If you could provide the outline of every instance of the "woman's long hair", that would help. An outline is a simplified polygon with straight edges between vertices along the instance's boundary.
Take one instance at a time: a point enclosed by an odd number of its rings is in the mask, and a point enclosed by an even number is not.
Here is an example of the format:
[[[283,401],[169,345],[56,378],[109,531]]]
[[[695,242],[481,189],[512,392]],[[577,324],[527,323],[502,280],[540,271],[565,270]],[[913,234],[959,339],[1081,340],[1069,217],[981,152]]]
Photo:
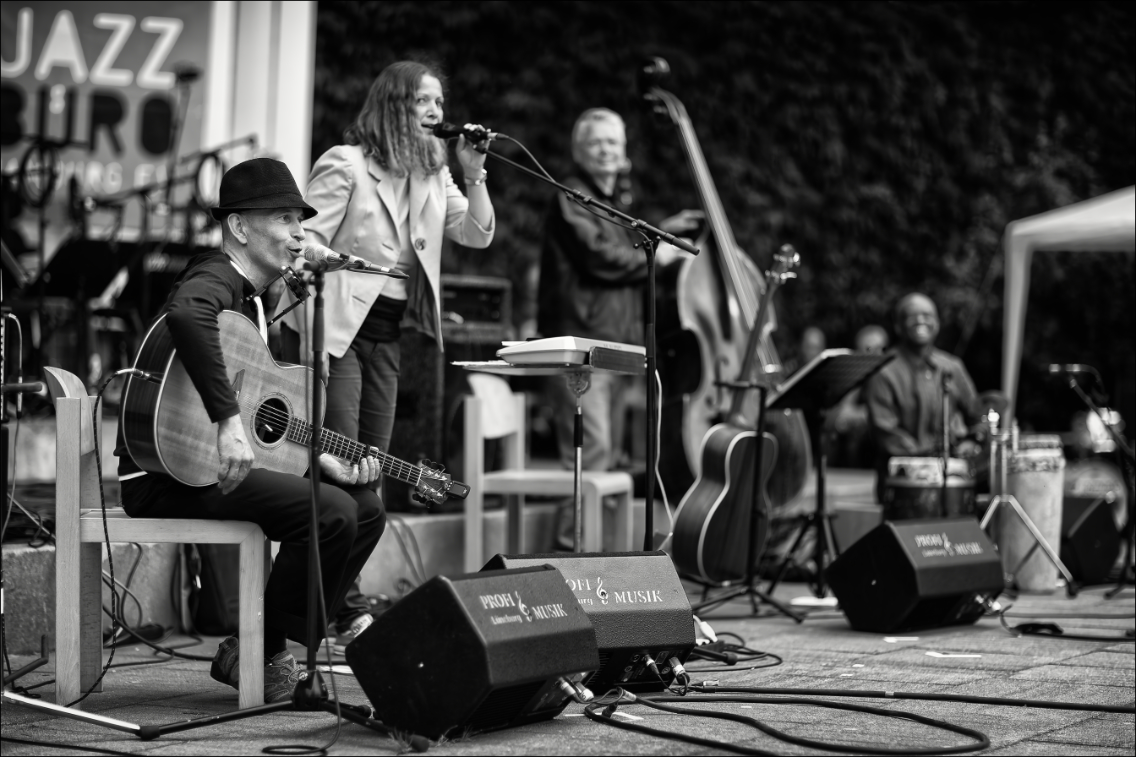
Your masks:
[[[438,173],[446,164],[447,153],[444,141],[425,133],[418,122],[415,111],[416,96],[423,77],[427,75],[443,80],[436,68],[414,61],[400,61],[387,66],[374,81],[358,117],[345,131],[344,139],[347,144],[361,146],[365,154],[375,159],[383,168],[400,177],[412,173],[431,175]]]

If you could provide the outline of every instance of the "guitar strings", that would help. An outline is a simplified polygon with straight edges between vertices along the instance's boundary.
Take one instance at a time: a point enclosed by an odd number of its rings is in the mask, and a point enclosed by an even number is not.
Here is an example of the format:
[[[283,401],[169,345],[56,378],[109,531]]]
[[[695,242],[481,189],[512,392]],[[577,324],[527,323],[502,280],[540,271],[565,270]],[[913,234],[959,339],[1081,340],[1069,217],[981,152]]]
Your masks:
[[[286,412],[261,404],[259,411],[252,400],[241,400],[239,404],[253,417],[277,422],[286,428],[285,434],[291,436],[294,432],[298,435],[310,435],[312,431],[312,424]],[[368,446],[340,434],[324,429],[324,449],[330,454],[356,463],[372,449]],[[399,478],[415,484],[420,482],[423,472],[421,468],[405,462],[376,449],[374,455],[383,469],[387,468]],[[416,475],[416,480],[408,480]],[[347,454],[336,454],[342,452]]]

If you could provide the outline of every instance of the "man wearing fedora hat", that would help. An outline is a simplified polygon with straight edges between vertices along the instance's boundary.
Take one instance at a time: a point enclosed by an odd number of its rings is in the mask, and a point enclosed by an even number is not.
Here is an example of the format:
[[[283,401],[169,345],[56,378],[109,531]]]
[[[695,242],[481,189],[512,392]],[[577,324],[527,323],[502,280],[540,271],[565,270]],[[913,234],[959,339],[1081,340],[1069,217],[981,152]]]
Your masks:
[[[277,277],[280,268],[304,252],[306,235],[300,222],[317,214],[302,197],[286,164],[262,157],[233,166],[222,178],[219,205],[210,212],[222,225],[222,248],[196,255],[175,282],[163,309],[172,342],[211,420],[217,424],[218,486],[190,487],[165,474],[142,471],[128,453],[120,428],[117,449],[123,506],[131,517],[208,518],[255,521],[269,538],[281,544],[264,593],[265,702],[288,700],[297,682],[306,676],[286,648],[288,639],[307,644],[307,547],[309,536],[309,481],[299,476],[256,468],[254,455],[243,428],[239,407],[227,377],[218,328],[218,314],[223,310],[238,311],[260,325],[262,338],[266,336],[265,317],[258,295]],[[369,484],[380,476],[379,465],[369,456],[353,467],[325,454],[319,462],[325,485],[320,487],[319,540],[323,590],[328,614],[333,614],[382,535],[386,519],[382,503]],[[211,669],[212,678],[237,688],[238,640],[232,636],[221,643]]]

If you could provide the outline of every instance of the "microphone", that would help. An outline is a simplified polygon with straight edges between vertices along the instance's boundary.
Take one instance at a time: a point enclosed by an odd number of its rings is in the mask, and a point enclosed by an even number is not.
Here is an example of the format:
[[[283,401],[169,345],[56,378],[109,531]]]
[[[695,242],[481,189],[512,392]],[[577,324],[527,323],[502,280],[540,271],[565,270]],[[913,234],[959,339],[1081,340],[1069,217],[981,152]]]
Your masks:
[[[478,142],[486,140],[495,140],[500,136],[499,133],[490,131],[482,128],[469,128],[457,126],[449,123],[438,123],[430,127],[436,137],[443,139],[447,139],[457,137],[463,135],[472,140]]]
[[[954,377],[953,376],[951,369],[948,365],[940,365],[935,362],[930,355],[926,355],[923,362],[932,372],[941,371],[943,378],[948,380]]]
[[[305,246],[302,257],[308,262],[304,267],[308,270],[325,271],[329,265],[335,265],[346,264],[343,268],[335,270],[346,270],[354,272],[381,275],[385,275],[392,278],[405,279],[409,278],[408,274],[392,268],[371,263],[359,257],[340,254],[323,247]]]

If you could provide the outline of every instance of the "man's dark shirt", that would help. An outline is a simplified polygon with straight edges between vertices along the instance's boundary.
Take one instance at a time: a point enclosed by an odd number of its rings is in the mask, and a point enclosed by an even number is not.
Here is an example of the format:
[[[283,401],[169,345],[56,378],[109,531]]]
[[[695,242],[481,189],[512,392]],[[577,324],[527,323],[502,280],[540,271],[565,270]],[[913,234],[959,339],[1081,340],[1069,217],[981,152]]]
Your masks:
[[[945,370],[951,375],[948,383],[952,415],[950,440],[953,447],[968,434],[968,428],[978,422],[979,408],[975,386],[961,361],[951,354],[935,349],[930,356],[931,366],[921,358],[903,350],[896,350],[897,356],[867,381],[864,392],[873,434],[878,449],[877,472],[886,477],[887,459],[892,456],[936,456],[941,454],[942,424],[942,377]]]
[[[644,298],[647,270],[644,250],[632,246],[642,241],[637,233],[603,219],[560,193],[551,205],[546,220],[539,290],[538,328],[543,336],[574,336],[643,345]],[[631,205],[623,203],[619,197],[606,195],[585,175],[581,173],[566,180],[565,184],[634,217]]]
[[[158,316],[165,316],[175,350],[200,396],[211,421],[215,423],[238,414],[239,407],[226,373],[216,316],[224,309],[243,313],[256,323],[257,317],[256,308],[249,298],[254,292],[253,285],[235,269],[229,257],[218,249],[195,255],[174,283],[171,293]],[[115,453],[119,458],[119,477],[140,471],[128,453],[120,423]]]

